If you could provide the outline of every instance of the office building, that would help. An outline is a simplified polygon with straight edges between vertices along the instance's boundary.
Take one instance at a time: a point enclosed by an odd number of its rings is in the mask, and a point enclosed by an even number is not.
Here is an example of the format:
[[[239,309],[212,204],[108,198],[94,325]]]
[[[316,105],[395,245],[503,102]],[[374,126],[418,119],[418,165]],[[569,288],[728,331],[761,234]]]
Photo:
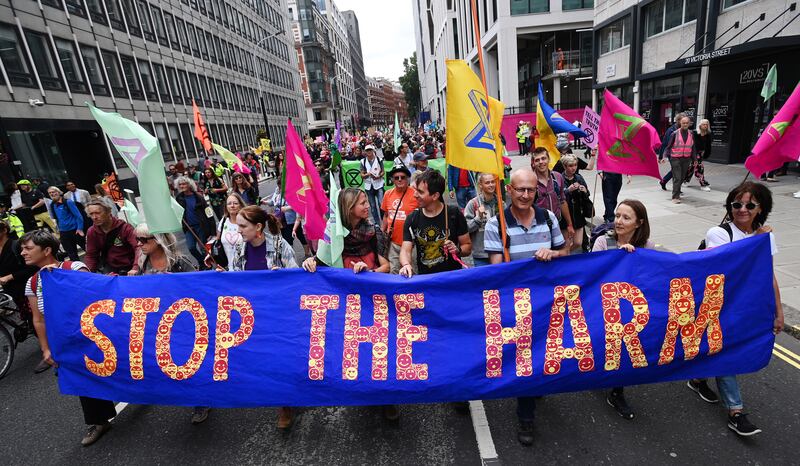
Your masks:
[[[370,112],[368,98],[368,86],[364,66],[359,23],[356,14],[351,10],[342,12],[347,25],[348,38],[350,50],[356,111],[353,120],[358,127],[368,126],[370,122]]]
[[[800,52],[800,13],[794,0],[699,0],[603,1],[599,2],[595,10],[594,53],[597,63],[594,78],[597,101],[601,100],[603,89],[607,88],[631,105],[663,134],[678,112],[686,112],[695,122],[704,117],[710,121],[712,136],[711,161],[740,164],[748,156],[757,136],[800,81],[800,66],[794,62],[794,53]],[[766,104],[759,94],[771,65],[777,65],[777,94]]]
[[[205,118],[212,140],[236,151],[257,144],[256,133],[265,126],[259,97],[263,95],[269,134],[276,148],[282,148],[287,118],[291,117],[302,132],[306,130],[296,56],[292,50],[286,0],[255,1],[205,0],[158,1],[136,0],[62,0],[18,1],[1,0],[0,5],[0,107],[0,153],[0,180],[4,183],[29,175],[41,176],[56,186],[72,178],[83,188],[90,189],[106,172],[117,171],[125,185],[135,188],[130,171],[106,141],[86,107],[85,102],[134,120],[157,137],[166,163],[187,160],[194,163],[205,154],[194,137],[192,100],[196,101]]]
[[[504,102],[508,113],[526,113],[535,110],[539,81],[543,84],[548,102],[558,109],[581,108],[591,102],[593,0],[487,0],[477,2],[479,23],[486,75],[488,93]],[[478,52],[473,32],[473,22],[469,0],[450,0],[444,1],[412,0],[419,76],[421,88],[421,110],[429,112],[433,120],[445,121],[446,108],[446,59],[456,58],[467,61],[479,76]]]

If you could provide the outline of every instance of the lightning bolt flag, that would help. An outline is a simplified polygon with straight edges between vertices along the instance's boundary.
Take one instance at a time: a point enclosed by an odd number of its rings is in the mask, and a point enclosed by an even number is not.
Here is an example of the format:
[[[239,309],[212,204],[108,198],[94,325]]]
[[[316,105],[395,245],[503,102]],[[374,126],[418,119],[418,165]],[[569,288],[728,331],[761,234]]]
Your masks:
[[[311,240],[318,240],[323,239],[326,225],[325,215],[328,210],[329,201],[324,192],[319,175],[301,139],[290,121],[288,121],[286,134],[285,181],[285,198],[288,204],[304,219],[305,233]]]
[[[660,180],[657,157],[655,150],[661,144],[657,131],[639,115],[606,89],[604,96],[604,105],[600,118],[597,166],[598,170],[622,174],[650,176]]]
[[[800,160],[800,128],[797,120],[800,113],[800,85],[799,83],[789,98],[781,108],[764,131],[752,150],[751,154],[745,162],[745,166],[757,179],[764,173],[777,169],[786,162],[792,162]]]

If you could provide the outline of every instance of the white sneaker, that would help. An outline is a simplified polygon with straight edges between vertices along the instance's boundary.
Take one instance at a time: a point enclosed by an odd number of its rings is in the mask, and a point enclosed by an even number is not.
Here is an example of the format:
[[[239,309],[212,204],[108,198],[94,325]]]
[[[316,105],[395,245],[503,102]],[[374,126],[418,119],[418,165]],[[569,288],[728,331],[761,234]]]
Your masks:
[[[793,197],[796,198],[800,199],[800,191],[796,191],[798,192],[793,193]]]
[[[710,192],[711,190],[712,189],[708,186],[702,186],[700,189],[705,192]]]

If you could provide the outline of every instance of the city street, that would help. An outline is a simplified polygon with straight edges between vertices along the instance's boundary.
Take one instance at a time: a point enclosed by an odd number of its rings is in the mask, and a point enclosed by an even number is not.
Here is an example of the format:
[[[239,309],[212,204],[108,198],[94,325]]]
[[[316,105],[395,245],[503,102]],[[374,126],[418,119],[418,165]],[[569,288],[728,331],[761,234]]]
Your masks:
[[[378,407],[328,407],[303,409],[289,435],[276,430],[276,409],[215,409],[203,425],[190,425],[191,408],[118,404],[112,431],[95,445],[85,449],[78,443],[85,430],[77,398],[59,395],[54,370],[36,376],[31,372],[41,355],[33,338],[20,345],[11,371],[0,383],[0,397],[4,400],[0,425],[7,441],[0,442],[0,454],[6,464],[83,464],[101,462],[108,464],[215,463],[240,464],[575,464],[640,464],[643,457],[653,464],[693,464],[713,460],[722,464],[786,464],[794,461],[800,425],[800,402],[795,395],[800,382],[800,342],[787,333],[778,335],[772,361],[764,371],[741,377],[746,412],[764,433],[744,440],[727,429],[724,408],[703,402],[681,382],[631,387],[625,392],[637,415],[631,422],[621,418],[607,405],[602,391],[563,394],[545,397],[538,405],[534,447],[522,447],[517,441],[514,399],[490,400],[472,404],[473,416],[458,413],[451,405],[403,405],[399,424],[385,422]],[[648,207],[655,241],[663,248],[678,252],[694,249],[707,228],[718,220],[726,190],[740,180],[741,168],[709,164],[707,174],[715,190],[708,194],[691,187],[685,189],[685,204],[674,206],[653,180],[638,177],[624,187],[620,197],[642,199]],[[788,243],[800,204],[788,194],[798,186],[795,177],[784,177],[780,183],[770,185],[777,197],[773,217],[780,250],[775,263],[787,307],[787,322],[797,324],[796,295],[800,279],[792,274],[800,261],[796,248],[779,245]],[[274,182],[261,182],[262,196],[274,190]],[[526,157],[514,157],[514,167],[527,165]],[[593,172],[584,173],[592,188]],[[596,203],[602,214],[600,189]],[[295,244],[298,257],[303,250]]]

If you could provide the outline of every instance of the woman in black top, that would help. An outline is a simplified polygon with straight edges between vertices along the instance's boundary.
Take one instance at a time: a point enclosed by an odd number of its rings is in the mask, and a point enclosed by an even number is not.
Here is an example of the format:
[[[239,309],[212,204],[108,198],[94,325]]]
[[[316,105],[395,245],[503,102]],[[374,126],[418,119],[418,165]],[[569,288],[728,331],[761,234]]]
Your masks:
[[[698,180],[702,191],[710,191],[709,183],[705,180],[704,173],[703,161],[710,156],[711,148],[711,139],[710,124],[707,119],[702,119],[699,123],[697,129],[694,134],[695,157],[688,173],[687,173],[685,182],[687,183],[691,180],[692,172]]]
[[[252,184],[247,179],[244,174],[238,172],[233,175],[232,181],[233,187],[233,192],[240,195],[247,205],[257,205],[258,201],[258,196]]]
[[[584,228],[586,224],[586,217],[593,217],[593,206],[590,198],[588,186],[584,178],[577,172],[579,167],[578,158],[571,154],[564,154],[559,161],[563,165],[564,169],[563,175],[566,199],[570,214],[576,234],[573,236],[572,245],[569,250],[577,250],[582,251],[585,233]]]

